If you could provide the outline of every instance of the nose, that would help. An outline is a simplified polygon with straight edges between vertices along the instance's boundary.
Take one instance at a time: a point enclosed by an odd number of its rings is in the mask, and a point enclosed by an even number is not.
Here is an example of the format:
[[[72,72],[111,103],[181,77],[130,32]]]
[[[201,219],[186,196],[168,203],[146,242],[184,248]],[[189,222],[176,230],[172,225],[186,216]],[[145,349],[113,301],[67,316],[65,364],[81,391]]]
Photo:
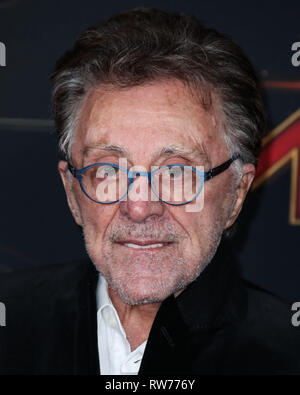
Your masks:
[[[148,218],[154,216],[162,216],[165,210],[164,203],[158,200],[156,196],[152,193],[148,177],[144,174],[138,173],[135,178],[134,178],[125,201],[121,201],[120,206],[120,213],[135,222],[139,223],[144,221]]]

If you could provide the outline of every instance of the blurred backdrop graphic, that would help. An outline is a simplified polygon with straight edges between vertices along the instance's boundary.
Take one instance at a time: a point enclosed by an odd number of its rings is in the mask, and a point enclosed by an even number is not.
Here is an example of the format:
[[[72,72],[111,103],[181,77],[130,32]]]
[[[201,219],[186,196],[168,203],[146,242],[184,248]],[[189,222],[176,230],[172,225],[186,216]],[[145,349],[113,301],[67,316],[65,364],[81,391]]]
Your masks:
[[[300,1],[219,1],[213,0],[191,1],[155,1],[113,0],[106,2],[99,0],[72,1],[46,0],[0,0],[0,38],[2,54],[0,69],[0,139],[1,184],[0,203],[1,223],[0,246],[0,272],[23,270],[35,265],[42,265],[79,259],[86,256],[81,230],[74,222],[69,211],[57,170],[56,136],[51,115],[49,78],[54,68],[56,59],[68,48],[86,27],[117,12],[140,6],[147,6],[186,13],[197,17],[206,25],[229,35],[239,44],[250,59],[263,81],[265,88],[265,98],[269,116],[268,123],[269,134],[264,141],[264,147],[252,191],[246,202],[236,233],[230,241],[236,252],[243,269],[244,277],[292,302],[300,300],[300,25]]]

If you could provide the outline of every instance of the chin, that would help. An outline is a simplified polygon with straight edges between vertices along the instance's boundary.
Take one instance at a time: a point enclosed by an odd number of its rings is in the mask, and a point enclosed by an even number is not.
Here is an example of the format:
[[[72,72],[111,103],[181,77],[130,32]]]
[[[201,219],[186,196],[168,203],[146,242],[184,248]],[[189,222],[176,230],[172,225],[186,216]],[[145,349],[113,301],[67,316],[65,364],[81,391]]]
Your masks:
[[[175,284],[169,280],[167,284],[157,280],[153,278],[141,278],[134,281],[122,281],[120,282],[112,280],[108,281],[109,285],[120,298],[124,302],[131,305],[138,305],[154,303],[160,303],[164,301],[167,297],[176,292],[184,287],[182,284]]]

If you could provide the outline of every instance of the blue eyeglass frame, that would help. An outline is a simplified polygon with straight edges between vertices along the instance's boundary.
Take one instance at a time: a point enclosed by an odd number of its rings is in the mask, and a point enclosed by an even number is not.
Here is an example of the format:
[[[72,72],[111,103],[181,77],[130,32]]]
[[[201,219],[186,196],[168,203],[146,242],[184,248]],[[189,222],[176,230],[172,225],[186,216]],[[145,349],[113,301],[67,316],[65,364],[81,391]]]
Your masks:
[[[185,165],[172,164],[163,166],[156,169],[152,172],[142,171],[132,172],[129,170],[118,165],[104,162],[96,163],[83,167],[85,168],[77,169],[71,165],[69,161],[67,161],[69,170],[74,177],[78,180],[81,188],[83,192],[88,198],[97,203],[102,204],[112,204],[116,203],[121,200],[128,194],[133,181],[136,176],[147,176],[148,178],[151,189],[161,202],[171,205],[179,206],[187,204],[195,200],[202,190],[203,182],[211,179],[212,178],[228,169],[229,167],[235,160],[240,159],[240,155],[236,152],[230,159],[224,162],[216,167],[209,170],[205,172],[200,172],[195,168],[191,166]],[[152,187],[152,175],[159,170],[165,167],[172,167],[174,166],[181,167],[190,168],[202,177],[201,180],[201,184],[197,193],[192,199],[186,202],[182,203],[172,203],[165,201],[158,196],[155,191]],[[82,177],[86,170],[91,167],[98,166],[101,165],[109,165],[116,168],[120,169],[126,172],[128,176],[129,180],[129,185],[127,190],[125,194],[119,199],[115,201],[111,202],[101,202],[94,199],[86,193],[82,183]]]

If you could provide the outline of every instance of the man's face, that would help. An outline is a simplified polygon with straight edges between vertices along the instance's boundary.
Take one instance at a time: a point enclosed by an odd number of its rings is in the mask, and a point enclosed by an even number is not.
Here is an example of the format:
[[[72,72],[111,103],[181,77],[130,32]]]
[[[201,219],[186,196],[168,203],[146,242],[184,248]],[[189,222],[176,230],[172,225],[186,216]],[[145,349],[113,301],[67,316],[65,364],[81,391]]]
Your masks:
[[[99,271],[103,274],[110,286],[124,302],[132,304],[162,301],[171,294],[183,288],[197,277],[214,255],[224,228],[230,225],[239,211],[240,199],[233,184],[232,168],[205,183],[204,208],[199,212],[188,212],[185,206],[172,206],[159,201],[129,199],[112,204],[98,204],[87,198],[81,190],[78,181],[72,178],[66,169],[65,162],[60,162],[59,167],[65,186],[70,206],[77,223],[82,226],[88,253]],[[119,159],[126,157],[129,168],[136,165],[143,166],[149,171],[152,166],[160,166],[168,164],[177,164],[198,166],[203,165],[205,170],[216,166],[230,158],[221,133],[220,116],[216,108],[211,112],[207,112],[192,98],[184,85],[176,81],[154,83],[122,90],[108,91],[100,88],[89,95],[82,109],[78,130],[74,137],[72,148],[72,162],[77,169],[98,162],[119,163]],[[148,182],[145,176],[143,182]]]

